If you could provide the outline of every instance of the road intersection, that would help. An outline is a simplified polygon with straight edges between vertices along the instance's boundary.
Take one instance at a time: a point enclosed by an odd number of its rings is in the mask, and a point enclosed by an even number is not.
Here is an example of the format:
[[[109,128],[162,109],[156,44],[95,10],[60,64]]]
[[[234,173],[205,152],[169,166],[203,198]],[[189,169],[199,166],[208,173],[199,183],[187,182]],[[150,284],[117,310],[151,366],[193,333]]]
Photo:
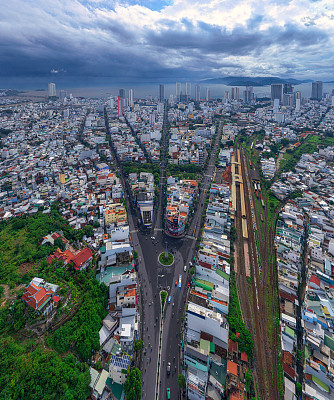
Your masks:
[[[207,166],[204,172],[198,197],[198,203],[193,215],[187,235],[183,238],[176,239],[165,235],[163,228],[164,204],[166,172],[166,150],[168,146],[167,110],[163,127],[161,153],[159,199],[154,215],[154,224],[151,232],[145,232],[140,230],[137,225],[138,215],[131,203],[131,194],[124,175],[121,164],[114,151],[114,157],[123,187],[127,193],[126,197],[128,208],[128,220],[133,247],[138,254],[138,261],[137,265],[139,285],[140,323],[140,334],[145,346],[140,362],[143,384],[142,398],[152,400],[157,398],[163,400],[169,387],[173,399],[179,398],[180,394],[177,382],[177,376],[181,371],[182,318],[185,314],[185,308],[188,291],[187,284],[191,278],[189,272],[189,262],[193,260],[195,254],[196,238],[199,236],[206,198],[215,170],[216,155],[219,148],[222,126],[222,122],[220,122]],[[161,318],[160,289],[166,290],[171,298],[171,304],[166,304],[163,322],[161,356],[160,366],[158,365],[160,325]],[[157,256],[167,249],[173,253],[175,260],[172,266],[166,267],[159,264]],[[177,287],[174,282],[178,280],[179,275],[182,275],[182,288]],[[171,362],[171,374],[166,374],[167,362]],[[106,116],[106,126],[108,132],[108,121]],[[186,264],[187,270],[183,271]]]

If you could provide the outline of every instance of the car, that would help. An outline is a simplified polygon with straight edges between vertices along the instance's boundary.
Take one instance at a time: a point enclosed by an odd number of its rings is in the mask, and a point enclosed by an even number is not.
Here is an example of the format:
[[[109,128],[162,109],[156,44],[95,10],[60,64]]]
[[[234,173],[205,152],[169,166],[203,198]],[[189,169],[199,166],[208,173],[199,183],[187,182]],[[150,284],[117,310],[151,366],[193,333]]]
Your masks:
[[[190,282],[188,282],[187,286],[189,289],[190,285]]]
[[[167,399],[170,400],[170,388],[167,388]]]
[[[150,238],[153,240],[155,240],[155,237],[153,236]]]
[[[169,296],[168,299],[168,303],[171,303],[171,296]]]
[[[176,279],[175,281],[175,286],[177,286],[177,282],[178,283]]]
[[[167,364],[167,375],[169,375],[171,370],[171,364],[169,361]]]
[[[187,266],[185,264],[184,266],[184,272],[188,271],[187,270]]]
[[[147,348],[145,347],[144,352],[145,356],[147,352]]]

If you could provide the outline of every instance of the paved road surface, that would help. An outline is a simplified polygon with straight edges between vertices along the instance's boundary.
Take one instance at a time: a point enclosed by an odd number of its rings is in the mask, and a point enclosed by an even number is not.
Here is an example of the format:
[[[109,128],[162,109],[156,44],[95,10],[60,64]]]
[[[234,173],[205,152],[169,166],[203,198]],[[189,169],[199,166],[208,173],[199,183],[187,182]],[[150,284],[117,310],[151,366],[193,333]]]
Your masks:
[[[156,395],[157,369],[161,311],[160,310],[160,289],[166,289],[171,297],[171,304],[166,304],[166,310],[163,322],[163,329],[159,386],[159,394],[158,399],[165,399],[167,386],[171,389],[171,399],[177,399],[179,395],[177,380],[177,375],[180,371],[180,353],[179,348],[181,332],[181,316],[184,315],[187,293],[187,282],[191,279],[188,275],[189,265],[195,254],[196,239],[199,233],[206,195],[215,171],[216,152],[219,148],[219,142],[222,124],[220,123],[211,156],[204,174],[196,211],[193,216],[187,236],[182,239],[174,239],[165,235],[163,229],[162,218],[164,211],[163,203],[165,182],[165,171],[166,161],[162,159],[161,166],[159,197],[159,203],[155,215],[152,231],[146,233],[137,228],[137,211],[131,207],[131,194],[122,170],[121,164],[114,153],[115,158],[123,187],[127,191],[128,217],[129,226],[134,249],[138,252],[138,272],[140,296],[142,337],[145,347],[141,360],[141,365],[143,384],[143,399],[154,400]],[[165,267],[158,264],[158,255],[167,248],[174,253],[175,261],[171,267]],[[162,152],[166,149],[168,145],[166,114],[163,130]],[[182,274],[182,289],[176,287],[174,281],[178,280],[179,274]],[[168,360],[172,365],[172,371],[169,376],[165,373]],[[184,273],[184,265],[188,267]],[[152,235],[155,239],[151,239]]]

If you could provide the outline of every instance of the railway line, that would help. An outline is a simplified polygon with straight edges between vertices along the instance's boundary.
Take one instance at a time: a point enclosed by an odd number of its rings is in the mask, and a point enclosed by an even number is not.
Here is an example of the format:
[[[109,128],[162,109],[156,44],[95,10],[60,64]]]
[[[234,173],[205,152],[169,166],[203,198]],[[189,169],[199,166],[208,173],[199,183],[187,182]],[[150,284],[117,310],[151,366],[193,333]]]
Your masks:
[[[254,191],[251,190],[251,202],[258,202],[258,206],[261,214],[261,223],[259,219],[259,215],[255,212],[256,225],[258,228],[258,232],[260,251],[260,255],[262,266],[262,277],[260,277],[259,281],[263,295],[264,297],[269,288],[272,300],[271,309],[268,309],[269,305],[265,302],[263,312],[263,316],[267,313],[272,313],[273,319],[272,346],[270,348],[267,342],[268,354],[270,354],[272,361],[271,373],[272,377],[272,386],[277,391],[278,389],[278,378],[276,366],[278,365],[278,336],[277,327],[274,322],[278,305],[278,296],[275,289],[278,287],[275,265],[272,261],[274,254],[274,245],[275,227],[269,219],[268,206],[267,202],[260,196],[254,196]],[[244,158],[244,164],[248,176],[250,176],[250,169],[252,165],[250,159],[248,164]],[[261,227],[262,228],[264,240],[260,240]],[[261,192],[261,187],[259,182],[257,185],[258,193]],[[268,284],[268,271],[270,274],[270,280]],[[277,392],[277,398],[279,398],[279,393]],[[266,336],[268,338],[268,332]]]
[[[275,366],[277,354],[275,341],[272,350],[269,345],[267,326],[267,314],[266,295],[267,285],[264,285],[264,280],[267,276],[267,268],[273,268],[272,263],[267,261],[268,252],[272,255],[272,250],[268,251],[268,245],[272,237],[267,237],[267,226],[268,220],[265,203],[261,209],[261,215],[265,215],[265,240],[256,241],[255,237],[260,231],[260,223],[256,207],[254,192],[249,176],[249,169],[246,157],[241,146],[235,149],[232,167],[232,203],[236,211],[235,220],[237,232],[237,264],[236,275],[239,294],[247,326],[250,330],[254,344],[254,360],[256,367],[255,371],[257,378],[259,394],[261,399],[279,399],[276,370]],[[248,297],[248,284],[246,276],[251,276],[252,297]],[[247,271],[247,260],[249,264],[249,271]],[[269,311],[274,312],[274,309]],[[235,193],[234,198],[233,189]]]

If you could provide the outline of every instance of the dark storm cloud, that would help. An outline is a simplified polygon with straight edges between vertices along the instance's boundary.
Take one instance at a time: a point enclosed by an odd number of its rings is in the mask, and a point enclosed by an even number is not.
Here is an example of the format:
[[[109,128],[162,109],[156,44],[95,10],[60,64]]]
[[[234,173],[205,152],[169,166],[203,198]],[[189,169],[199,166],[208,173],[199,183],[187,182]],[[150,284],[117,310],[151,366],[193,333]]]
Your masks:
[[[252,15],[245,26],[239,26],[230,31],[219,26],[201,21],[194,22],[187,18],[176,20],[160,17],[157,22],[148,23],[148,19],[143,23],[130,20],[126,23],[112,10],[79,9],[78,16],[74,9],[56,16],[52,11],[50,4],[47,12],[36,7],[36,22],[33,15],[19,15],[23,19],[16,22],[13,12],[7,24],[0,25],[0,77],[44,77],[55,75],[55,71],[59,71],[56,76],[107,77],[130,80],[166,77],[209,77],[218,70],[222,73],[233,69],[242,74],[246,66],[241,57],[255,57],[255,63],[264,52],[273,47],[277,53],[291,51],[305,52],[309,48],[328,41],[328,35],[314,26],[297,25],[272,26],[264,30],[259,30],[259,26],[265,18],[263,15]],[[286,65],[285,70],[294,69]],[[258,71],[264,67],[257,65]]]
[[[188,21],[182,20],[183,26],[187,26],[187,30],[180,29],[180,26],[172,27],[166,22],[159,32],[150,31],[146,36],[147,42],[155,46],[166,48],[189,49],[198,49],[202,50],[204,54],[209,53],[213,53],[231,55],[243,55],[246,53],[259,52],[272,45],[284,45],[295,44],[306,47],[316,44],[327,39],[327,34],[315,28],[298,28],[291,25],[287,25],[283,27],[274,27],[264,31],[249,31],[243,28],[237,28],[230,32],[217,26],[208,24],[203,22],[199,22],[195,25]],[[252,26],[255,20],[252,20]]]

